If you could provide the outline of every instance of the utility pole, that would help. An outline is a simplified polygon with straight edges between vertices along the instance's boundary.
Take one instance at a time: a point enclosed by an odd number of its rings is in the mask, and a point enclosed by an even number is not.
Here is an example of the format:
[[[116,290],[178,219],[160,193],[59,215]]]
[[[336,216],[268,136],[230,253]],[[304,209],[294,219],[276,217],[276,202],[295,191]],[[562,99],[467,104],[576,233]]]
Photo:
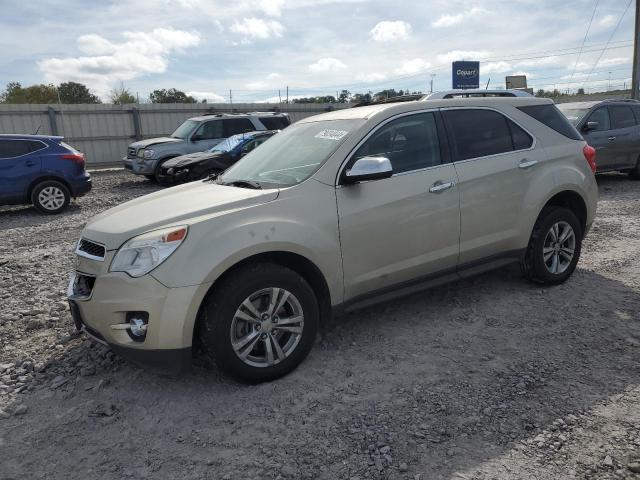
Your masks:
[[[229,93],[229,98],[231,106],[233,104],[232,97],[232,91],[230,88]]]
[[[631,98],[636,99],[640,99],[640,74],[639,70],[640,64],[640,0],[636,0],[635,17],[634,47],[633,63],[632,86]]]
[[[433,73],[431,73],[430,76],[430,93],[433,93],[433,89],[434,77],[437,75]]]
[[[289,88],[287,84],[286,89],[286,104],[289,104]]]
[[[611,89],[611,76],[612,72],[608,72],[608,86],[607,91],[610,91]]]

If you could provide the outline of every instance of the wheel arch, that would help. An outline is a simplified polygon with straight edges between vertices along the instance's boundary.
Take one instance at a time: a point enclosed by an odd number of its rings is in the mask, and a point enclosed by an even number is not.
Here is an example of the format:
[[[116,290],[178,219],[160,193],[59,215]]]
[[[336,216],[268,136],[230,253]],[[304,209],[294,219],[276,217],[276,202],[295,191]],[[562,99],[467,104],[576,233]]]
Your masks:
[[[27,200],[31,202],[31,197],[34,190],[40,183],[47,181],[55,181],[60,183],[64,185],[67,189],[71,197],[75,198],[73,190],[68,182],[63,178],[58,176],[52,175],[43,175],[33,180],[29,185],[27,192]]]
[[[553,206],[559,206],[567,208],[573,212],[580,222],[583,235],[585,232],[588,215],[587,205],[583,197],[579,193],[574,190],[567,189],[556,193],[550,198],[547,201],[540,210],[538,217],[546,207]]]
[[[237,262],[230,266],[216,278],[207,291],[200,304],[193,328],[192,336],[195,342],[198,330],[198,325],[202,317],[201,313],[203,308],[209,297],[221,283],[223,281],[235,272],[248,265],[255,263],[271,263],[289,268],[297,273],[307,281],[317,297],[320,311],[320,317],[321,321],[325,321],[330,318],[332,313],[331,296],[329,286],[323,274],[318,266],[306,257],[297,253],[286,251],[269,251],[252,255]]]

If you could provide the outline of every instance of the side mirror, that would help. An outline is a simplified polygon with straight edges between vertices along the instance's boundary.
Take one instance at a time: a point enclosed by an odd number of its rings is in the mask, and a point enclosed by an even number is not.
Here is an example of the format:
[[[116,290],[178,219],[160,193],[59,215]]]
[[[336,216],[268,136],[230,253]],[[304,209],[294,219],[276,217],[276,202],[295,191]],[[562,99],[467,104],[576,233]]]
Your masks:
[[[344,183],[348,184],[391,177],[393,173],[393,169],[390,160],[385,157],[362,157],[357,160],[349,170],[347,170],[343,178]]]
[[[597,130],[599,127],[599,123],[600,122],[590,121],[583,125],[582,130],[582,131],[589,132],[587,131]]]

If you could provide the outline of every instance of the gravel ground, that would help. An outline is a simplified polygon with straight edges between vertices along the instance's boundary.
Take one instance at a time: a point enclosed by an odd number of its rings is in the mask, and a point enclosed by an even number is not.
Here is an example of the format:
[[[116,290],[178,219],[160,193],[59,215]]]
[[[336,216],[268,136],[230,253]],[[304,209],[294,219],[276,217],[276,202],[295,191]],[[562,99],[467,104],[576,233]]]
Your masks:
[[[118,171],[94,174],[94,192],[74,203],[65,216],[43,217],[25,206],[0,211],[0,423],[0,479],[148,478],[247,479],[489,479],[640,478],[640,184],[620,175],[599,176],[601,199],[596,223],[586,240],[578,270],[565,285],[541,289],[522,280],[516,267],[504,269],[337,318],[323,327],[321,337],[305,364],[281,381],[254,386],[243,385],[199,367],[183,378],[171,379],[147,373],[73,333],[64,295],[72,260],[71,247],[87,219],[102,210],[158,188]]]

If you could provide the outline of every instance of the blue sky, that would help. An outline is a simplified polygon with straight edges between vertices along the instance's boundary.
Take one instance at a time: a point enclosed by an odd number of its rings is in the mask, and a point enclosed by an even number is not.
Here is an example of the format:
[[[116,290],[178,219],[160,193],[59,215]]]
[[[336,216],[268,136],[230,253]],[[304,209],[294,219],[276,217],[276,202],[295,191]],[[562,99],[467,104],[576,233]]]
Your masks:
[[[13,80],[26,85],[45,82],[81,81],[104,98],[121,83],[144,99],[153,89],[174,87],[210,101],[227,99],[231,88],[235,102],[274,99],[288,84],[291,97],[334,93],[344,88],[354,92],[378,91],[387,88],[427,91],[433,74],[434,91],[451,88],[451,60],[481,60],[481,81],[497,88],[504,86],[504,75],[526,73],[533,88],[607,90],[611,77],[611,88],[621,88],[631,80],[634,1],[624,14],[629,0],[523,0],[501,1],[425,0],[421,1],[327,0],[162,0],[93,2],[76,0],[17,2],[1,0],[3,14],[0,20],[0,89]]]

